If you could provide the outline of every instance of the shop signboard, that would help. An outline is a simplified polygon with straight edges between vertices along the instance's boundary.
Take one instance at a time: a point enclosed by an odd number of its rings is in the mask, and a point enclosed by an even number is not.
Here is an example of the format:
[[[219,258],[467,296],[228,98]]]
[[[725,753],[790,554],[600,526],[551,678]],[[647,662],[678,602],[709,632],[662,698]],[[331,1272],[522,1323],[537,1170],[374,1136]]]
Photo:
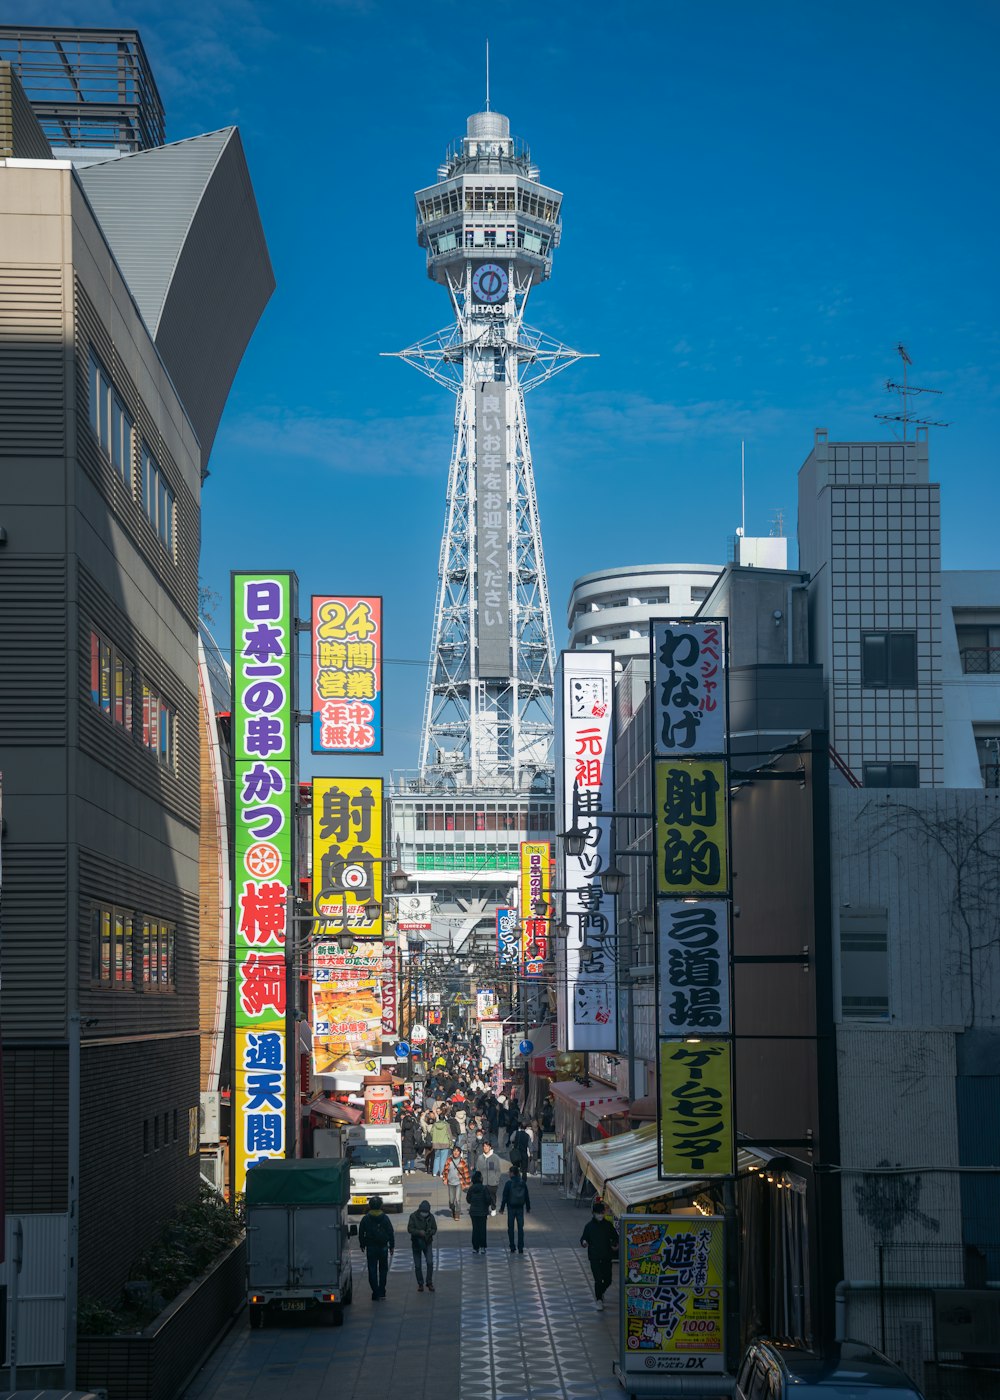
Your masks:
[[[345,922],[359,940],[383,938],[382,892],[383,786],[380,778],[314,778],[312,799],[314,912],[323,931],[334,931]],[[378,908],[373,918],[367,908],[373,900]]]
[[[611,863],[611,822],[599,817],[614,810],[613,681],[614,653],[589,650],[563,653],[560,660],[558,748],[561,782],[559,818],[565,828],[586,832],[582,855],[570,855],[563,842],[563,887],[565,891],[565,917],[568,928],[558,986],[561,1049],[572,1051],[615,1051],[617,1047],[617,971],[616,898],[605,894],[599,876]]]
[[[551,871],[552,849],[549,841],[521,842],[520,853],[520,873],[521,953],[522,975],[527,978],[537,979],[543,976],[548,955],[548,940],[549,920],[547,916],[536,916],[534,906],[540,901],[548,906],[551,898]]]
[[[383,970],[381,984],[382,1022],[382,1031],[383,1039],[393,1039],[398,1032],[398,946],[395,938],[386,938],[383,943]]]
[[[235,1002],[234,1180],[237,1193],[244,1191],[246,1170],[260,1161],[285,1155],[287,1074],[285,1031],[286,992],[284,954],[289,889],[293,885],[294,699],[294,655],[295,576],[288,572],[232,574],[234,818],[234,883],[235,965],[233,983]]]
[[[366,1067],[381,1055],[383,1010],[381,998],[385,965],[383,942],[357,941],[350,949],[342,950],[336,941],[319,941],[314,948],[312,958],[312,1030],[313,1068],[315,1074],[362,1075],[371,1071]]]
[[[663,1036],[728,1034],[731,1030],[729,988],[729,906],[727,901],[660,899],[657,904],[658,942],[659,1034]]]
[[[382,754],[382,598],[371,596],[312,596],[312,752],[319,754]]]
[[[690,1040],[660,1038],[659,1091],[660,1176],[692,1179],[731,1175],[734,1171],[734,1135],[731,1065],[731,1040],[727,1038]]]
[[[519,922],[516,909],[508,907],[498,907],[496,915],[497,943],[497,962],[500,967],[517,967],[519,962],[520,948]]]
[[[668,1372],[703,1375],[725,1372],[725,1317],[724,1220],[720,1217],[685,1217],[629,1213],[620,1217],[621,1367],[626,1391],[629,1377]]]

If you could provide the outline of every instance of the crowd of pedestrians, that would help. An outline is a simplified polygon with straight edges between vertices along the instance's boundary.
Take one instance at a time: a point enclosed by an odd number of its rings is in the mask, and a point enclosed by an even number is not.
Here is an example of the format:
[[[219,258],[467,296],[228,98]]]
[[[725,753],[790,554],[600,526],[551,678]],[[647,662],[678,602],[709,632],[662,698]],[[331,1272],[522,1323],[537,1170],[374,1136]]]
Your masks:
[[[465,1040],[441,1037],[429,1058],[422,1110],[405,1101],[399,1111],[404,1175],[422,1171],[445,1182],[451,1218],[459,1220],[465,1207],[470,1223],[473,1254],[485,1254],[488,1247],[488,1220],[498,1214],[506,1217],[507,1245],[511,1256],[525,1253],[525,1218],[532,1210],[528,1176],[540,1171],[542,1134],[552,1129],[552,1106],[547,1101],[539,1118],[527,1118],[521,1111],[515,1094],[494,1093],[482,1077],[478,1036]],[[375,1196],[360,1226],[359,1241],[366,1255],[373,1300],[384,1299],[386,1278],[395,1246],[393,1228]],[[579,1243],[586,1248],[594,1282],[596,1307],[601,1310],[617,1247],[616,1228],[605,1218],[603,1205],[597,1200]],[[434,1246],[438,1225],[428,1200],[422,1200],[407,1222],[418,1292],[433,1291]]]

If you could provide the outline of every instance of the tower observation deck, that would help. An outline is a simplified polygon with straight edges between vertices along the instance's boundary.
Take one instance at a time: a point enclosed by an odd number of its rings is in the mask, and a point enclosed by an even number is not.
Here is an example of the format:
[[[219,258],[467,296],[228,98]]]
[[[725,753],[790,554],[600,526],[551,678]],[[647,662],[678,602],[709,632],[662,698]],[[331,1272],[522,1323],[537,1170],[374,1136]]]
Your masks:
[[[553,646],[549,599],[525,407],[525,394],[582,356],[524,322],[531,289],[550,276],[553,252],[560,240],[562,194],[543,184],[527,148],[511,136],[507,116],[488,110],[469,116],[465,137],[450,150],[434,184],[416,192],[417,241],[426,251],[428,276],[448,291],[454,319],[443,329],[396,354],[456,395],[455,424],[420,753],[420,788],[427,792],[548,793],[552,786]]]

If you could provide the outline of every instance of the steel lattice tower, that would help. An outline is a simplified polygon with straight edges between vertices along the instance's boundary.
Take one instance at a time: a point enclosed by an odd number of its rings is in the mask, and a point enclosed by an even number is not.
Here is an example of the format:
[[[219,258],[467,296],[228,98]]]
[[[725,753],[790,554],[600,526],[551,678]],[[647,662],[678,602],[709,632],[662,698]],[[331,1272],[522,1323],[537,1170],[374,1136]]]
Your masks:
[[[553,250],[560,240],[561,193],[541,184],[527,148],[510,136],[508,118],[489,109],[469,117],[466,135],[438,169],[438,182],[416,193],[418,243],[426,249],[428,276],[449,290],[455,322],[396,355],[456,394],[455,426],[420,755],[421,780],[430,788],[525,791],[551,785],[553,717],[553,644],[551,620],[524,395],[582,356],[527,325],[523,318],[531,289],[550,275]]]

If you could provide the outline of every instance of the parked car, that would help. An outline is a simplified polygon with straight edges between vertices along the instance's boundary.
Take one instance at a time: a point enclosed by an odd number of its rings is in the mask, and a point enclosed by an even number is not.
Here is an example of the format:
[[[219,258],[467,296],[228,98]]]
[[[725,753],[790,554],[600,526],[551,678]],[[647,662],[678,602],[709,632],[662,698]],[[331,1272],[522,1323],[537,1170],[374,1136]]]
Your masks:
[[[847,1340],[836,1344],[823,1355],[771,1340],[758,1339],[749,1345],[739,1369],[735,1389],[735,1400],[923,1400],[921,1393],[904,1371],[867,1343]]]

